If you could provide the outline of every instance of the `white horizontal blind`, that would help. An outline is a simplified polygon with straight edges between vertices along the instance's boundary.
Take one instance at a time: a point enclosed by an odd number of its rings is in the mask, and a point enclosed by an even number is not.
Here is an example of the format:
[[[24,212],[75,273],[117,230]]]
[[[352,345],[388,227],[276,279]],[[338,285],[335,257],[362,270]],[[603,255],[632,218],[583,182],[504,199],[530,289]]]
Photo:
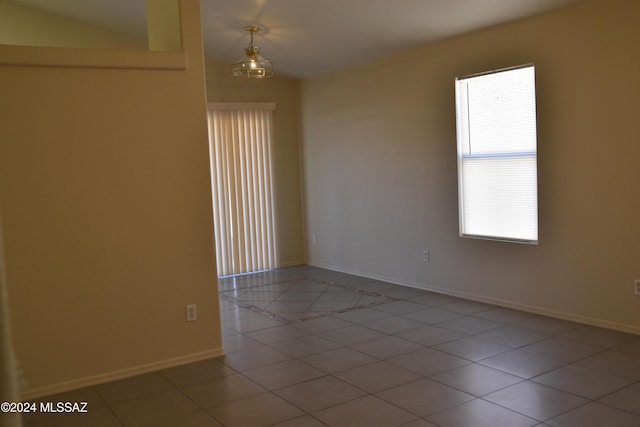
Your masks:
[[[252,104],[209,104],[209,132],[212,178],[214,219],[218,275],[223,276],[269,269],[277,267],[276,237],[273,198],[272,159],[272,116],[273,104],[260,105]]]
[[[538,242],[537,162],[535,71],[533,65],[456,79],[457,139],[459,190],[460,236],[533,243]]]

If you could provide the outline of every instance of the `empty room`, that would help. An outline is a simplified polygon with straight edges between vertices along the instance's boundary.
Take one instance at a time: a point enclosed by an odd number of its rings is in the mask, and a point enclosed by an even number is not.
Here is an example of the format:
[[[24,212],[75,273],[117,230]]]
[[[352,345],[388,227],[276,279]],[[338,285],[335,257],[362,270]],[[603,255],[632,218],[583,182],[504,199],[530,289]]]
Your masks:
[[[2,426],[404,426],[415,427],[542,426],[640,426],[640,198],[638,120],[640,109],[638,0],[311,1],[307,0],[91,0],[0,0],[0,313]]]

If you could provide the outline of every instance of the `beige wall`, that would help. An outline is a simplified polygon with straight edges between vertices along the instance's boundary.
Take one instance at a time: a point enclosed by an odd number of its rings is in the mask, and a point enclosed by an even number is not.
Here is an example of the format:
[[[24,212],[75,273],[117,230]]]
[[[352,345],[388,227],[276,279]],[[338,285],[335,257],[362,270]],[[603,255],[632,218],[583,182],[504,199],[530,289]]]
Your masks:
[[[207,59],[206,64],[207,96],[208,102],[275,102],[276,106],[274,113],[274,142],[275,192],[277,224],[277,242],[281,266],[299,265],[305,262],[302,216],[301,181],[298,125],[299,117],[299,80],[276,75],[272,78],[263,80],[249,80],[230,76],[230,65]]]
[[[378,61],[303,81],[301,90],[302,132],[309,263],[324,266],[615,328],[640,333],[640,297],[633,296],[632,280],[640,277],[640,245],[638,160],[640,156],[638,137],[640,56],[635,54],[640,36],[640,2],[633,0],[596,0],[566,9],[463,36]],[[530,62],[536,64],[538,105],[540,245],[534,246],[458,238],[454,77]],[[422,263],[422,249],[430,250],[431,262]]]
[[[94,27],[66,18],[42,12],[15,4],[4,0],[0,0],[0,44],[7,44],[33,46],[117,49],[134,49],[147,50],[147,41],[126,36],[107,30]]]
[[[15,347],[29,386],[24,396],[40,395],[222,354],[214,252],[202,48],[198,0],[180,0],[184,54],[110,52],[106,58],[114,61],[115,68],[93,66],[106,60],[104,51],[39,48],[18,49],[0,46],[2,60],[14,54],[19,57],[12,66],[0,66],[3,91],[0,100],[0,198],[2,206],[6,261]],[[54,67],[19,65],[26,55],[36,61],[53,56],[72,65],[84,61],[92,67],[58,66]],[[199,321],[185,322],[185,304],[197,303]],[[189,64],[187,69],[162,69],[163,59],[172,58],[170,68],[181,62]]]

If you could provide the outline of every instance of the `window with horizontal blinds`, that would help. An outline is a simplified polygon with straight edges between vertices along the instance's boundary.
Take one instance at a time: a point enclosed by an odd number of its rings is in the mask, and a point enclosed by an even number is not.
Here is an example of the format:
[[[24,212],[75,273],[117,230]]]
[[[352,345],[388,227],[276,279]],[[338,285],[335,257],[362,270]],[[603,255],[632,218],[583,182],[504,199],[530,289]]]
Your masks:
[[[273,196],[274,192],[272,173],[272,115],[275,105],[271,103],[209,103],[208,110],[214,218],[218,275],[223,276],[270,269],[278,267]]]
[[[456,79],[457,138],[460,236],[535,244],[538,240],[537,149],[536,119],[535,71],[533,64]]]

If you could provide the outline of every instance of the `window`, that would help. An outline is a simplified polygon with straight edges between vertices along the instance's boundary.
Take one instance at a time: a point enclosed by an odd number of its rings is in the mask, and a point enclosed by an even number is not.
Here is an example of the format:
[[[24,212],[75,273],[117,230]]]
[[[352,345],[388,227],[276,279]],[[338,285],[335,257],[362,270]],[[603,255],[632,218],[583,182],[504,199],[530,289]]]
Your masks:
[[[457,140],[460,236],[467,237],[511,241],[534,244],[538,242],[537,159],[535,81],[535,70],[533,64],[456,79]]]
[[[276,105],[268,103],[246,104],[220,103],[209,103],[208,110],[214,218],[218,275],[223,276],[277,268],[275,221],[273,195],[271,147],[272,143],[272,112]]]

